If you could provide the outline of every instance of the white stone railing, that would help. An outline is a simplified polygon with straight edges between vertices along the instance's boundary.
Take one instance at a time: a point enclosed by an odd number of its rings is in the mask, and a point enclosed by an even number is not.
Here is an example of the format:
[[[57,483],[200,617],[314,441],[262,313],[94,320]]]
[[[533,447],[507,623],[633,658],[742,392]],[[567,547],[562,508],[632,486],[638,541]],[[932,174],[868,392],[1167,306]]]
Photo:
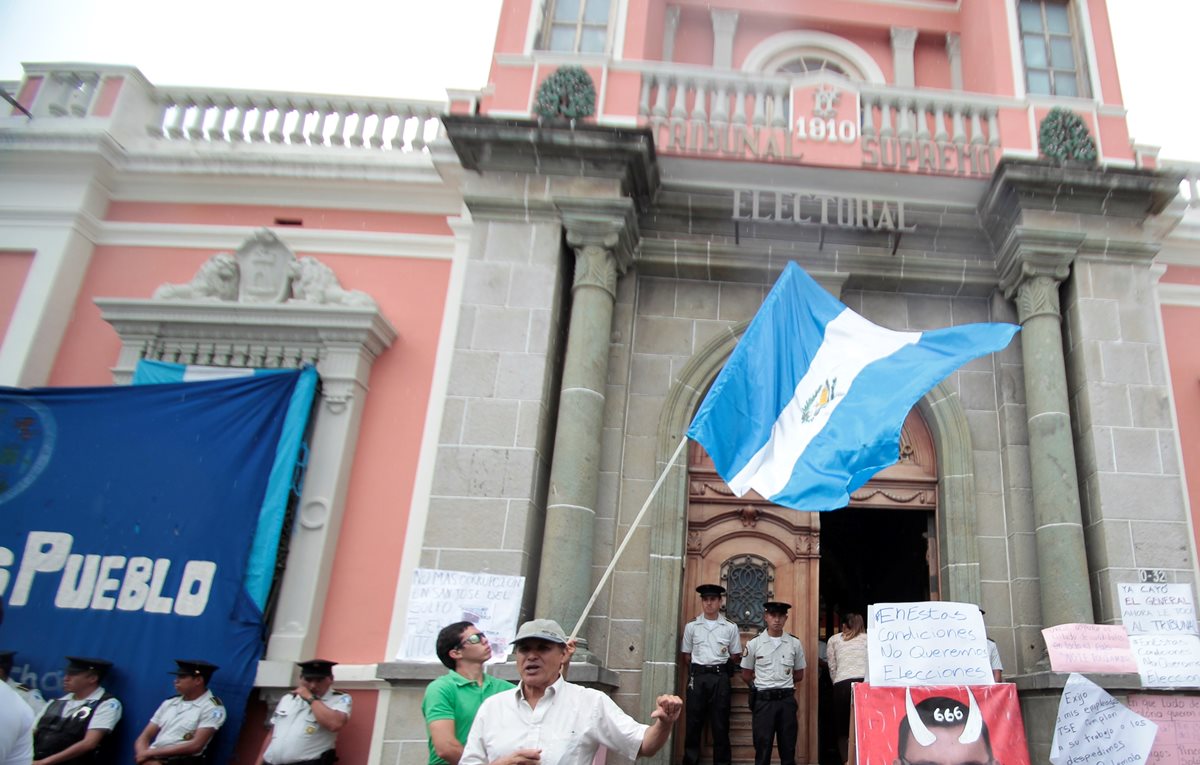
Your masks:
[[[789,77],[765,77],[760,75],[699,69],[693,71],[677,66],[642,65],[637,67],[642,73],[642,84],[638,110],[639,117],[719,123],[748,127],[787,127],[789,119],[787,106],[791,83]]]
[[[1183,173],[1184,177],[1180,191],[1181,197],[1190,208],[1200,207],[1200,162],[1164,161],[1159,164],[1159,169]]]
[[[28,83],[33,103],[25,104],[35,116],[30,124],[9,123],[6,127],[51,133],[81,129],[101,129],[120,134],[122,143],[147,137],[153,141],[205,144],[247,144],[359,148],[378,151],[421,152],[441,135],[440,115],[452,109],[448,102],[224,89],[153,86],[133,67],[80,64],[26,64],[24,81],[6,90],[15,95]],[[455,101],[469,102],[472,94],[460,93]]]
[[[793,84],[805,76],[766,76],[752,73],[715,71],[707,68],[639,63],[628,68],[641,72],[642,80],[638,110],[638,118],[649,121],[680,121],[737,128],[789,128],[789,99]],[[1020,102],[940,90],[910,90],[877,85],[857,84],[860,95],[859,128],[863,137],[927,140],[979,146],[1000,147],[1001,141],[998,114],[1001,107],[1024,108]]]
[[[927,140],[999,147],[1001,142],[998,120],[999,107],[993,102],[984,101],[977,97],[945,91],[927,91],[905,90],[876,86],[863,86],[860,90],[862,135],[869,137]]]
[[[441,128],[440,115],[446,108],[441,102],[366,98],[274,92],[203,89],[157,88],[153,95],[156,106],[146,130],[152,138],[174,141],[342,147],[346,146],[379,150],[421,151],[438,136]]]

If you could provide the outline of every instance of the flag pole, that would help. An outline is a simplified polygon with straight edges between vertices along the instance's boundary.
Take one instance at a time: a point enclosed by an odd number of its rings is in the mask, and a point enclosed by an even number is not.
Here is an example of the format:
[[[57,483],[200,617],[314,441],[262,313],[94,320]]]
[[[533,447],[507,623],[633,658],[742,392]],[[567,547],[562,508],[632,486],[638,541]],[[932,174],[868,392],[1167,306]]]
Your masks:
[[[635,532],[670,470],[679,457],[689,439],[684,435],[675,451],[665,465],[639,512],[633,521],[628,531],[615,552],[608,566],[605,570],[570,635],[570,639],[575,639],[601,591],[607,582],[624,550]]]

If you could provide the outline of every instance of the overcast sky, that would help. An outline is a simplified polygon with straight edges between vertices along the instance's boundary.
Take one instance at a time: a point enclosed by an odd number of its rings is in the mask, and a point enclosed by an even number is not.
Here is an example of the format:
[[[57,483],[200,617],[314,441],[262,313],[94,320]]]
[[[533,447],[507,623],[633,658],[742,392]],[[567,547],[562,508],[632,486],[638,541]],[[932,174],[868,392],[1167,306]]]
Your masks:
[[[22,62],[95,62],[133,65],[156,85],[186,85],[434,99],[443,99],[446,88],[479,88],[485,85],[501,0],[288,0],[210,0],[186,4],[171,0],[0,0],[0,80],[20,80]],[[1200,0],[1109,0],[1125,103],[1135,141],[1163,146],[1163,157],[1200,161],[1200,102],[1189,85],[1196,58],[1193,48],[1200,25]],[[996,2],[1000,0],[962,0],[966,2]]]

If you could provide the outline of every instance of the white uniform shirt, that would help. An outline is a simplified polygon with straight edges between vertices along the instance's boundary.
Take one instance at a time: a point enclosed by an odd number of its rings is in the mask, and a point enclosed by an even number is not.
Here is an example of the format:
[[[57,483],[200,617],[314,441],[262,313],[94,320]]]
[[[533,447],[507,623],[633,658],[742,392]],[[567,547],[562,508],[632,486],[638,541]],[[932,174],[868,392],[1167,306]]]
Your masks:
[[[754,673],[754,687],[759,690],[786,688],[793,688],[795,683],[792,672],[806,667],[804,651],[799,639],[786,632],[779,638],[777,646],[765,631],[748,642],[741,664],[742,669],[751,669]]]
[[[264,754],[264,761],[278,765],[315,759],[335,746],[337,734],[323,727],[318,723],[310,705],[294,693],[288,693],[278,703],[270,720],[273,728],[270,743]],[[348,718],[351,714],[352,696],[331,689],[319,699],[330,709],[344,713]]]
[[[992,670],[1003,670],[1002,661],[998,649],[998,647],[994,640],[987,638],[990,664]]]
[[[623,711],[607,696],[599,691],[566,682],[560,676],[532,709],[525,699],[521,687],[494,695],[483,702],[477,713],[466,742],[460,765],[484,765],[518,750],[529,748],[542,750],[540,765],[590,765],[601,745],[626,759],[635,760],[648,726],[637,722]]]
[[[33,756],[32,737],[33,712],[24,700],[8,685],[0,683],[0,765],[30,765]]]
[[[709,666],[726,664],[734,654],[741,654],[740,634],[737,626],[720,614],[716,620],[708,620],[702,613],[694,620],[685,625],[680,652],[691,655],[692,664]]]
[[[94,708],[87,730],[101,730],[110,731],[117,725],[122,715],[122,704],[115,698],[110,698]],[[65,702],[62,712],[62,717],[68,717],[87,702],[100,699],[105,693],[104,687],[99,687],[83,699],[75,699],[73,695],[69,694],[59,698]],[[37,716],[36,720],[40,721],[49,707],[49,703]]]
[[[175,696],[162,702],[151,719],[152,723],[159,727],[159,731],[149,748],[160,748],[191,740],[199,728],[219,729],[225,721],[227,715],[225,707],[209,690],[190,702],[181,696]]]
[[[11,677],[6,681],[7,685],[15,691],[30,707],[35,715],[40,714],[47,704],[42,695],[36,688],[30,688],[16,682]]]

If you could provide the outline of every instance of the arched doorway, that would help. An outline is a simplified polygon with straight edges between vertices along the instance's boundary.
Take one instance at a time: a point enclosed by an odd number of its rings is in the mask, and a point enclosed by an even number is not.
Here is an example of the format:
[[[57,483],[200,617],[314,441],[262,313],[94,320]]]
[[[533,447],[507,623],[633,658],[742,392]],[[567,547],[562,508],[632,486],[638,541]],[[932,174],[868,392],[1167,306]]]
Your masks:
[[[761,603],[768,599],[793,603],[787,629],[802,641],[809,667],[797,692],[801,716],[796,758],[798,763],[818,763],[819,656],[818,641],[840,625],[838,614],[848,609],[863,610],[868,602],[936,598],[939,594],[936,515],[937,477],[933,441],[920,413],[911,411],[902,432],[900,462],[884,471],[852,496],[849,508],[831,513],[808,513],[777,506],[755,494],[737,498],[718,475],[701,445],[688,444],[686,551],[679,629],[700,612],[696,586],[710,581],[727,587],[726,617],[741,627],[743,645],[764,627]],[[734,762],[754,762],[745,684],[735,679],[731,731]]]

